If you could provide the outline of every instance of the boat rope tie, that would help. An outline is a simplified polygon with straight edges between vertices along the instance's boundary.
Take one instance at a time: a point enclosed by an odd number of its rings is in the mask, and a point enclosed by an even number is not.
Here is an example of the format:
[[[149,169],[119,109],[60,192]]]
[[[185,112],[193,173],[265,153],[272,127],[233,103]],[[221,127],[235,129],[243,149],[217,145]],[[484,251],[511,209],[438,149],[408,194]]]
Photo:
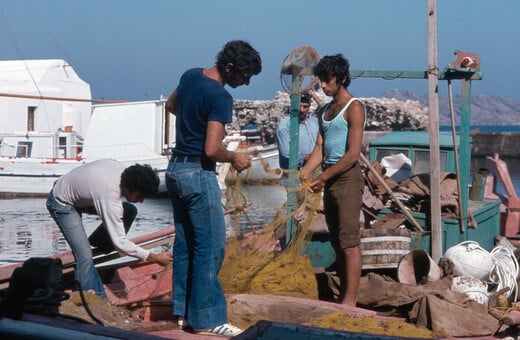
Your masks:
[[[104,323],[94,315],[90,308],[84,295],[83,288],[82,290],[81,284],[78,280],[74,280],[76,287],[79,292],[82,303],[88,315],[98,324],[104,327]]]

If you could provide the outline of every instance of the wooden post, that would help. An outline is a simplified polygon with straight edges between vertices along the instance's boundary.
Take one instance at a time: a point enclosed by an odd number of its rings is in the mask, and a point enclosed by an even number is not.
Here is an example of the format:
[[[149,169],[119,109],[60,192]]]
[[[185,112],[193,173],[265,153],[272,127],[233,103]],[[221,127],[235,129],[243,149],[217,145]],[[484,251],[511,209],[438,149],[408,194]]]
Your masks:
[[[430,176],[431,208],[431,243],[432,257],[434,261],[438,262],[442,255],[441,211],[440,194],[440,157],[439,134],[439,113],[438,90],[438,76],[437,53],[437,34],[436,11],[436,0],[428,0],[427,12],[428,24],[428,73],[430,124],[429,123],[430,146]]]

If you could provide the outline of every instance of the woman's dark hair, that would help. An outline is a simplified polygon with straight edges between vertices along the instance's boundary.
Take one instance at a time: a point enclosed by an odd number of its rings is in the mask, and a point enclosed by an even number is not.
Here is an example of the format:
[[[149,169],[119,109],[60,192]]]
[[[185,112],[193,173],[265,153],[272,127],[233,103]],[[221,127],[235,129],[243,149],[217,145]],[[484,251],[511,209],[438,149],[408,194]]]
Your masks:
[[[151,166],[147,164],[143,165],[140,164],[136,164],[126,168],[121,175],[121,180],[120,185],[125,188],[131,193],[135,192],[139,192],[145,197],[151,197],[157,194],[159,189],[160,179],[151,167]]]
[[[225,67],[231,62],[234,66],[234,70],[243,73],[249,73],[252,75],[258,75],[261,71],[261,59],[259,53],[247,42],[240,40],[234,40],[226,43],[222,50],[217,54],[216,61],[216,65],[218,70],[221,74],[224,73]]]
[[[313,71],[314,75],[318,77],[320,80],[327,81],[335,77],[338,84],[340,84],[346,88],[350,85],[349,65],[349,61],[340,54],[335,54],[337,55],[324,56],[314,68]]]

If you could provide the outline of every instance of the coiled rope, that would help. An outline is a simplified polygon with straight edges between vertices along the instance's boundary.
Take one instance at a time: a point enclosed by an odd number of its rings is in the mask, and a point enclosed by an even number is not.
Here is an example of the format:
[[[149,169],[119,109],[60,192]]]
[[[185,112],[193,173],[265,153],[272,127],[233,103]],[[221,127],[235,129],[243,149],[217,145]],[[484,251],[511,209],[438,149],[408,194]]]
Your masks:
[[[493,259],[489,252],[483,248],[475,241],[464,241],[448,249],[444,254],[444,258],[452,260],[455,267],[453,268],[456,275],[470,276],[481,280],[486,281],[493,267]]]
[[[465,241],[447,250],[444,257],[452,260],[457,268],[456,275],[465,275],[481,279],[492,288],[488,293],[488,295],[501,291],[505,288],[509,289],[504,293],[507,299],[511,297],[510,301],[516,301],[518,293],[517,284],[516,280],[519,274],[519,263],[511,248],[499,245],[494,248],[489,252],[481,247],[477,242],[471,241]],[[470,253],[478,255],[470,260]],[[490,265],[488,270],[486,263]]]
[[[502,246],[497,246],[490,253],[493,259],[494,264],[490,273],[489,280],[497,286],[491,292],[497,292],[505,288],[509,288],[509,290],[505,293],[508,298],[513,294],[514,294],[512,301],[516,301],[518,293],[517,284],[517,279],[519,272],[519,264],[513,252],[510,248]]]

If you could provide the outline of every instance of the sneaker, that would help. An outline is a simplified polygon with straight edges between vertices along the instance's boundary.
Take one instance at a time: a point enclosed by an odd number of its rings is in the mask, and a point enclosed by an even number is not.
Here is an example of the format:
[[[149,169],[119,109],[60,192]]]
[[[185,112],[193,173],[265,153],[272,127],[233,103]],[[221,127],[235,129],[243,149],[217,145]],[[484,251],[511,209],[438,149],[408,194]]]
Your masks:
[[[227,323],[215,327],[211,329],[207,330],[199,331],[195,332],[198,334],[205,335],[211,335],[226,336],[230,337],[238,335],[243,332],[243,330],[237,327]]]
[[[187,327],[188,325],[188,324],[187,320],[182,317],[178,317],[177,320],[177,324],[180,328]]]
[[[179,316],[180,317],[176,317],[176,322],[178,327],[184,330],[188,329],[189,331],[190,327],[190,326],[187,320],[183,317]]]

